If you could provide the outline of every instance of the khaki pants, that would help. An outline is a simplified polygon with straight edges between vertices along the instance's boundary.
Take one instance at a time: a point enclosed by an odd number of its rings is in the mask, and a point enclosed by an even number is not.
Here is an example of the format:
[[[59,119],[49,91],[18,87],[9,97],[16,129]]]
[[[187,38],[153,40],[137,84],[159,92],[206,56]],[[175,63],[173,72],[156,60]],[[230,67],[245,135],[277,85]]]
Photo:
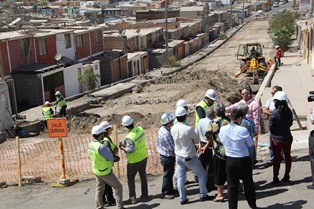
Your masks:
[[[122,185],[115,175],[112,173],[102,176],[99,176],[95,175],[96,177],[96,208],[98,209],[102,209],[104,208],[103,197],[106,183],[107,184],[113,188],[116,201],[116,207],[119,209],[123,208],[122,198]]]

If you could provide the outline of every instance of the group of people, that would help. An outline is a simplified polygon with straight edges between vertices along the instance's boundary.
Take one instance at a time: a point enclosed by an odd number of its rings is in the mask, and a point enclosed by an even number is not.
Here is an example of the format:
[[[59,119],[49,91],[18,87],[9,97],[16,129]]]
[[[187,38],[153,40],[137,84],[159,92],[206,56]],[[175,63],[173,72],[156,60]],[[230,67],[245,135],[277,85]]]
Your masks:
[[[250,87],[245,87],[241,92],[242,100],[226,108],[223,103],[217,101],[218,97],[214,89],[210,89],[206,92],[204,98],[195,106],[195,129],[189,125],[188,118],[189,110],[187,102],[181,99],[177,102],[175,113],[164,113],[160,120],[161,126],[157,135],[156,149],[160,155],[160,161],[163,167],[163,178],[161,190],[164,199],[173,199],[176,188],[178,190],[180,205],[188,204],[189,200],[186,193],[187,170],[191,170],[195,175],[199,185],[199,195],[200,201],[209,200],[208,192],[217,188],[217,194],[212,200],[216,202],[224,202],[224,186],[227,181],[228,188],[228,204],[230,209],[237,209],[239,181],[242,180],[246,198],[251,208],[257,208],[256,204],[255,189],[252,174],[253,167],[256,162],[256,147],[260,120],[262,109],[259,104],[254,98]],[[113,163],[120,160],[117,154],[118,148],[113,143],[110,137],[112,126],[106,121],[92,128],[93,141],[89,144],[88,153],[93,163],[93,171],[96,176],[96,204],[99,209],[107,205],[116,204],[117,208],[124,208],[122,201],[122,185],[112,172]],[[287,95],[277,86],[272,89],[273,97],[263,108],[263,113],[269,116],[270,143],[273,154],[273,184],[279,184],[279,172],[282,150],[286,164],[286,171],[282,180],[286,182],[290,180],[291,160],[290,154],[292,141],[292,136],[290,130],[292,123],[292,113],[288,106]],[[148,199],[148,193],[146,173],[147,155],[144,131],[142,127],[135,126],[132,118],[126,115],[122,119],[122,125],[128,129],[128,133],[124,140],[119,143],[119,148],[126,154],[127,162],[127,176],[129,192],[128,204],[133,204],[137,202],[135,190],[135,177],[138,171],[141,181],[141,198]],[[110,200],[106,195],[112,193],[112,188],[115,189],[115,201]]]
[[[42,113],[44,122],[46,127],[47,127],[47,120],[53,118],[54,112],[54,111],[51,107],[51,106],[56,105],[58,105],[60,109],[59,113],[59,117],[66,117],[66,109],[67,107],[66,102],[64,97],[59,90],[55,92],[56,100],[56,101],[52,103],[51,103],[48,101],[45,102],[43,106],[43,109]]]
[[[124,140],[120,141],[118,146],[114,144],[110,136],[112,133],[112,126],[106,121],[101,122],[100,124],[93,127],[91,132],[93,139],[88,148],[88,153],[92,161],[92,170],[96,177],[96,209],[102,209],[106,206],[111,206],[116,205],[117,209],[122,209],[124,208],[122,200],[122,185],[116,176],[112,173],[114,162],[118,162],[120,159],[117,154],[119,149],[126,154],[127,164],[127,177],[129,192],[128,204],[136,204],[137,202],[135,188],[135,177],[138,172],[141,180],[141,194],[140,198],[144,200],[148,198],[148,188],[146,172],[147,159],[148,155],[147,152],[145,134],[142,127],[134,125],[134,121],[130,116],[126,115],[122,119],[122,124],[128,131],[128,133]],[[115,190],[114,196],[112,188]]]

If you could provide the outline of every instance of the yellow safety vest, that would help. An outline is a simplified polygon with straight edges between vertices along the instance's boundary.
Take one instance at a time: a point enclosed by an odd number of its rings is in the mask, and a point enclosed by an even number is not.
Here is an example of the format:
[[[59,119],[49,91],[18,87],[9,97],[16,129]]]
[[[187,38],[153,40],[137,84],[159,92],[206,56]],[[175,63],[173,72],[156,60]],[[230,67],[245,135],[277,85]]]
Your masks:
[[[199,106],[203,108],[206,115],[207,108],[209,107],[205,101],[204,102],[204,98],[201,102],[196,105],[195,110],[195,115],[196,119],[195,124],[195,128],[196,128],[198,123],[200,119],[200,118],[196,110]]]
[[[66,102],[64,97],[63,96],[59,96],[58,98],[57,96],[58,105],[61,107],[67,104],[66,103]],[[61,97],[64,99],[60,100],[58,99]]]
[[[138,126],[139,127],[134,127],[128,134],[126,137],[126,139],[130,139],[134,144],[134,152],[132,153],[126,153],[126,157],[129,164],[130,162],[130,164],[139,162],[143,160],[148,157],[147,153],[146,142],[144,131],[143,128]]]
[[[43,119],[45,120],[49,119],[53,117],[53,115],[50,110],[52,108],[50,107],[43,107]]]
[[[88,149],[88,153],[92,161],[92,170],[95,175],[99,176],[103,176],[111,173],[112,171],[112,163],[111,161],[107,161],[104,157],[100,155],[99,151],[98,151],[100,146],[102,146],[102,144],[98,141],[93,141],[89,144]]]

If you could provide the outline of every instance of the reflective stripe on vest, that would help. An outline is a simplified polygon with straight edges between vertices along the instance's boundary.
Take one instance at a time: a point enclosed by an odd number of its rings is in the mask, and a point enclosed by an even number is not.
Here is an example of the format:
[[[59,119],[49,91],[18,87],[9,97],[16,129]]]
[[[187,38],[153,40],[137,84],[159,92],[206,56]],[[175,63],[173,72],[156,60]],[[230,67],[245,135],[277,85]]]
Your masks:
[[[148,157],[147,153],[146,142],[144,131],[142,127],[134,127],[128,134],[126,137],[126,139],[130,139],[134,144],[134,152],[132,153],[126,153],[127,160],[130,164],[139,162],[143,160]]]
[[[60,106],[61,107],[67,104],[66,103],[66,102],[64,97],[62,96],[58,97],[57,98],[59,107]],[[62,98],[62,100],[59,100],[59,98]]]
[[[102,146],[103,145],[99,142],[93,141],[89,144],[88,149],[88,153],[92,161],[92,170],[95,175],[99,176],[103,176],[111,173],[112,169],[112,163],[111,161],[107,161],[103,156],[101,156],[98,150],[99,150],[100,146]]]
[[[46,120],[52,118],[53,116],[50,110],[52,108],[48,107],[43,107],[43,119]]]
[[[201,102],[196,105],[195,110],[195,115],[196,119],[195,124],[195,128],[196,128],[198,123],[200,119],[200,118],[197,111],[196,112],[197,107],[202,107],[204,109],[205,115],[208,107],[209,107],[205,101],[204,102],[204,98]]]

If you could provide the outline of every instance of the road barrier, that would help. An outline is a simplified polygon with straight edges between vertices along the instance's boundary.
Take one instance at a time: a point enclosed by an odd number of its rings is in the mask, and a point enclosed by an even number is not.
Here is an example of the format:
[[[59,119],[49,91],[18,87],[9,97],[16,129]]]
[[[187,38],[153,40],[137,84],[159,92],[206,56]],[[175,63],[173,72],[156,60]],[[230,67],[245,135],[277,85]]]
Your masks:
[[[25,141],[20,144],[20,154],[21,170],[22,176],[26,176],[41,177],[42,180],[50,182],[55,181],[62,175],[60,161],[60,153],[58,141],[57,139],[43,139],[43,141],[36,143],[28,143]],[[91,161],[87,152],[88,145],[92,139],[91,137],[68,137],[63,139],[64,157],[65,167],[68,178],[81,180],[95,178],[91,170]],[[18,161],[17,148],[13,143],[12,145],[2,144],[0,147],[0,182],[14,183],[18,183]],[[159,155],[156,150],[156,140],[157,130],[148,130],[150,131],[145,131],[148,155],[147,174],[161,174],[163,171],[162,167],[160,163]],[[114,173],[118,176],[125,175],[127,162],[125,157],[125,153],[119,152],[121,160],[114,165]],[[114,135],[112,140],[115,142],[122,140],[125,136],[125,134],[119,134],[118,141]]]

